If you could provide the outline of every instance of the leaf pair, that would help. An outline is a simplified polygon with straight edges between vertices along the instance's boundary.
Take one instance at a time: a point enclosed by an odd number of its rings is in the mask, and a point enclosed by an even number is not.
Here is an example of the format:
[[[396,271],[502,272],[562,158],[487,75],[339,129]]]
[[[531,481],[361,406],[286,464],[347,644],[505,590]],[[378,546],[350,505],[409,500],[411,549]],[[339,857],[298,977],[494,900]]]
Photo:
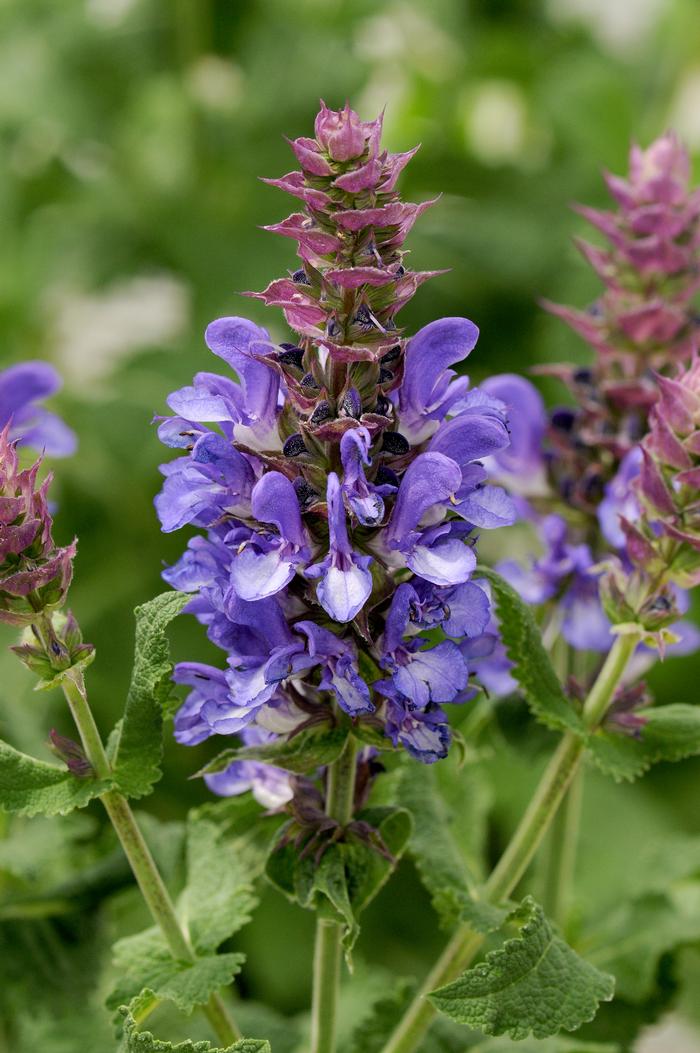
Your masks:
[[[404,850],[411,832],[411,817],[404,808],[370,808],[358,813],[355,820],[376,831],[376,843],[361,838],[351,832],[346,832],[341,840],[331,840],[324,846],[320,846],[318,859],[313,852],[300,857],[299,849],[287,837],[289,827],[284,827],[267,860],[266,873],[268,879],[290,899],[303,907],[317,911],[319,915],[344,926],[344,945],[348,956],[360,931],[358,921],[359,915],[386,882]]]
[[[134,666],[123,719],[112,732],[108,748],[114,775],[109,781],[75,775],[66,768],[33,758],[0,741],[0,807],[9,812],[29,816],[66,814],[77,808],[85,807],[91,800],[111,789],[117,789],[127,797],[138,798],[149,793],[161,775],[163,706],[171,691],[171,663],[165,630],[187,601],[188,596],[168,591],[136,609],[136,636]],[[67,670],[53,679],[56,687],[72,670]]]
[[[631,781],[645,773],[654,764],[661,761],[677,761],[700,753],[700,706],[677,704],[639,710],[636,714],[643,720],[635,736],[602,727],[590,732],[585,728],[579,712],[565,694],[542,642],[538,626],[530,610],[513,588],[495,572],[481,567],[478,574],[489,581],[500,623],[501,634],[508,657],[513,664],[511,672],[520,685],[530,709],[537,720],[553,730],[574,732],[584,740],[589,754],[600,770],[619,781]]]

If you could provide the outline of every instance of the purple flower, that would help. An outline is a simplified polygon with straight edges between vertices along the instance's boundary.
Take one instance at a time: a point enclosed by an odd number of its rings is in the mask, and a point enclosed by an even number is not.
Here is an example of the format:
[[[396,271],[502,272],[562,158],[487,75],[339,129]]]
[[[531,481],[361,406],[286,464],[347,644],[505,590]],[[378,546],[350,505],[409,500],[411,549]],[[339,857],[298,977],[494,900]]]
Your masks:
[[[439,703],[450,702],[467,687],[468,669],[456,644],[448,640],[428,649],[422,649],[425,642],[422,638],[405,639],[405,635],[412,613],[419,602],[418,594],[408,582],[398,586],[386,618],[384,635],[381,644],[381,664],[391,675],[391,689],[399,693],[408,709],[424,709],[430,702]],[[389,686],[386,681],[379,681],[376,686],[381,693]]]
[[[162,491],[154,501],[164,531],[171,532],[191,522],[205,527],[225,516],[237,516],[249,512],[255,473],[249,460],[235,449],[227,439],[214,432],[205,432],[195,442],[190,455],[160,466],[166,479]]]
[[[420,443],[431,435],[456,401],[466,392],[469,382],[467,376],[455,379],[456,373],[448,367],[465,359],[477,343],[479,329],[466,318],[444,318],[426,325],[410,340],[406,348],[403,380],[397,396],[402,433],[414,443]]]
[[[323,561],[307,568],[305,576],[319,579],[317,586],[317,598],[330,617],[341,623],[351,621],[363,607],[372,590],[372,575],[368,568],[373,559],[369,555],[362,556],[353,551],[348,538],[346,516],[340,483],[335,473],[330,473],[327,482],[327,496],[329,539],[329,554]]]
[[[462,481],[462,472],[455,461],[438,452],[428,452],[418,456],[411,464],[403,478],[389,523],[383,532],[383,540],[389,550],[401,553],[408,567],[421,577],[437,585],[447,586],[459,584],[467,580],[476,566],[476,558],[473,551],[455,536],[451,523],[421,528],[420,523],[427,512],[439,512],[458,490]]]
[[[29,361],[12,366],[0,372],[0,431],[10,424],[9,437],[11,441],[19,440],[21,444],[30,446],[52,456],[68,456],[76,450],[76,436],[60,418],[43,408],[37,403],[58,391],[62,384],[60,376],[52,366],[42,361]]]
[[[542,446],[547,425],[547,417],[543,400],[536,388],[526,379],[516,374],[501,374],[486,379],[480,386],[481,390],[503,403],[507,410],[510,444],[494,452],[493,459],[499,472],[506,476],[509,485],[521,492],[525,486],[530,493],[537,483],[541,491],[544,485],[543,473],[545,465]]]
[[[384,502],[383,497],[394,492],[396,487],[386,484],[378,486],[369,484],[364,471],[371,463],[369,453],[371,438],[366,428],[358,427],[347,431],[341,438],[340,447],[343,470],[343,493],[359,523],[365,526],[377,526],[384,518]]]
[[[209,788],[219,796],[236,796],[250,790],[257,801],[265,808],[275,810],[284,806],[293,796],[292,776],[290,772],[267,763],[252,761],[235,761],[222,771],[205,775],[204,779]],[[249,727],[240,732],[245,746],[262,745],[274,742],[278,736],[258,727]]]
[[[307,537],[301,518],[297,496],[293,485],[287,477],[278,472],[273,471],[265,474],[253,487],[251,504],[253,517],[264,524],[273,524],[277,529],[276,535],[268,531],[250,532],[241,541],[231,566],[231,582],[240,599],[251,601],[274,595],[289,583],[299,567],[308,561],[310,552]]]
[[[581,650],[607,651],[610,646],[610,623],[602,608],[598,591],[598,574],[593,571],[595,561],[588,545],[569,542],[567,523],[562,517],[553,514],[540,518],[537,524],[540,537],[545,547],[544,555],[532,560],[527,568],[513,561],[499,563],[497,569],[529,605],[539,605],[556,598],[563,614],[561,629],[563,636],[571,646]]]
[[[640,508],[634,481],[638,478],[642,459],[641,447],[633,447],[623,459],[615,476],[605,487],[605,495],[598,507],[598,520],[602,534],[613,548],[620,549],[625,547],[626,537],[621,525],[621,517],[633,523],[639,518]]]
[[[386,732],[394,745],[402,745],[414,757],[424,763],[432,763],[447,756],[451,740],[451,732],[445,713],[439,706],[430,704],[424,711],[416,711],[406,705],[406,701],[397,691],[394,697],[386,697]]]

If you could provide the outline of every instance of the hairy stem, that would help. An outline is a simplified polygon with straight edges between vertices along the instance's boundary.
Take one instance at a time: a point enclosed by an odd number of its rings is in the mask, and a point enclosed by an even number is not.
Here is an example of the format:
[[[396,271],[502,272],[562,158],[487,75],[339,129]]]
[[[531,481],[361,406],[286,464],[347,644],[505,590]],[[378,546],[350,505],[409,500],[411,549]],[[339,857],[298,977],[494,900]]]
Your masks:
[[[528,807],[503,854],[484,886],[484,898],[497,903],[508,897],[517,885],[533,858],[558,809],[582,759],[584,744],[581,738],[572,732],[566,732],[543,774]],[[458,928],[381,1053],[412,1053],[417,1050],[436,1013],[427,998],[432,991],[456,978],[471,962],[480,949],[484,938],[464,923]],[[638,634],[617,637],[584,704],[583,718],[587,728],[593,730],[603,719],[629,660],[639,640]]]
[[[189,963],[195,962],[195,955],[178,920],[173,903],[126,798],[115,790],[109,790],[100,797],[111,821],[154,922],[158,925],[174,958]],[[63,679],[63,690],[81,739],[85,753],[99,779],[110,779],[111,766],[89,705],[82,674],[70,670]],[[234,1042],[242,1036],[219,993],[212,995],[203,1009],[218,1040],[226,1046]]]
[[[341,968],[341,951],[342,925],[319,918],[316,925],[313,978],[311,1037],[311,1053],[334,1053],[336,1040],[336,1020]],[[348,736],[342,755],[329,767],[328,773],[326,813],[342,825],[346,825],[352,819],[356,766],[356,745],[352,736]]]
[[[564,801],[555,818],[550,833],[550,839],[543,904],[550,917],[563,929],[565,925],[570,902],[571,890],[575,868],[583,790],[584,770],[579,766],[572,779]]]

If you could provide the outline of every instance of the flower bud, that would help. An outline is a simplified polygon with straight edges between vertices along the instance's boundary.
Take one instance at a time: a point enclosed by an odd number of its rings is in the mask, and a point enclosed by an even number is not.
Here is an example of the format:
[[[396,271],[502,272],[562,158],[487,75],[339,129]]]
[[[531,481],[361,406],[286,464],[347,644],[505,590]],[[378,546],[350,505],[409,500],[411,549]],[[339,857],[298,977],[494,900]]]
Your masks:
[[[52,522],[47,503],[47,492],[52,477],[48,476],[41,485],[36,485],[40,462],[20,471],[15,444],[9,441],[8,427],[0,435],[0,621],[21,625],[33,623],[39,612],[62,606],[72,575],[72,563],[76,550],[76,541],[65,547],[56,547],[52,537]]]
[[[322,101],[320,110],[315,121],[315,133],[317,141],[333,160],[343,162],[359,157],[365,149],[365,136],[363,122],[347,103],[343,110],[337,111],[330,110]]]

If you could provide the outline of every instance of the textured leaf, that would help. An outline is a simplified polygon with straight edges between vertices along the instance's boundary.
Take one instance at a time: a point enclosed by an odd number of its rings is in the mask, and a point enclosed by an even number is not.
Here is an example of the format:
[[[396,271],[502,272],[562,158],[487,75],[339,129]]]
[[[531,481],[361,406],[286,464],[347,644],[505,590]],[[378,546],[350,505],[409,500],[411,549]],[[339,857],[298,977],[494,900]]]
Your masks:
[[[263,761],[299,774],[307,774],[336,760],[344,748],[348,733],[346,729],[323,725],[301,732],[289,739],[258,746],[251,746],[225,750],[198,772],[199,775],[221,771],[235,761]]]
[[[190,598],[186,595],[167,591],[135,609],[136,633],[134,661],[125,710],[117,740],[111,744],[115,779],[121,792],[130,797],[137,798],[147,795],[161,776],[163,708],[172,690],[171,678],[172,664],[165,630]]]
[[[47,763],[20,752],[0,740],[0,807],[5,811],[28,816],[65,814],[76,808],[84,807],[91,800],[109,789],[109,783],[89,777],[77,777],[66,768]]]
[[[376,895],[389,877],[407,844],[412,828],[411,818],[406,809],[388,808],[367,808],[356,815],[356,820],[365,823],[375,831],[378,841],[376,846],[351,833],[343,840],[327,845],[317,864],[312,851],[300,859],[299,851],[292,842],[286,842],[284,827],[279,840],[270,853],[266,866],[266,877],[289,898],[303,907],[319,911],[324,916],[345,925],[344,941],[346,950],[350,950],[359,932],[357,919],[362,911]],[[394,859],[390,859],[379,851],[380,843]]]
[[[211,822],[200,818],[188,823],[187,842],[188,880],[180,901],[180,912],[186,923],[194,949],[198,953],[214,952],[223,941],[247,924],[258,901],[251,882],[248,856],[237,850],[236,842],[224,839],[217,826]]]
[[[541,1040],[533,1040],[529,1039],[521,1042],[516,1042],[504,1037],[486,1040],[472,1048],[470,1053],[621,1053],[620,1047],[616,1044],[592,1042],[574,1038],[570,1039],[558,1037]]]
[[[499,575],[488,568],[478,567],[478,576],[489,581],[500,625],[500,631],[508,657],[513,664],[511,672],[520,685],[530,708],[537,720],[554,730],[571,730],[582,734],[583,726],[577,711],[564,693],[541,639],[541,634],[531,611],[515,590]]]
[[[191,964],[173,958],[159,930],[153,928],[118,941],[114,947],[114,964],[120,980],[107,999],[108,1007],[114,1009],[129,1002],[145,989],[151,990],[158,999],[169,999],[183,1012],[190,1013],[196,1006],[205,1004],[213,993],[228,985],[241,968],[244,958],[242,954],[224,954],[201,957]]]
[[[653,764],[662,761],[677,761],[700,753],[700,706],[681,704],[672,704],[637,711],[646,721],[637,738],[620,732],[602,729],[591,735],[588,741],[588,748],[599,769],[619,781],[632,781],[647,772]]]
[[[359,1023],[352,1034],[347,1053],[381,1053],[388,1039],[406,1011],[413,996],[415,985],[413,981],[403,979],[397,981],[393,991],[375,1001],[366,1017]]]
[[[600,1002],[611,1000],[615,981],[579,957],[553,930],[543,911],[529,896],[519,907],[509,915],[508,921],[521,927],[519,934],[487,954],[483,962],[469,969],[458,979],[428,996],[437,1009],[453,1020],[492,1036],[507,1034],[513,1039],[546,1038],[564,1030],[572,1031],[593,1018]]]
[[[402,767],[396,800],[409,811],[413,818],[413,832],[410,840],[409,851],[414,860],[421,880],[431,895],[432,904],[443,926],[448,928],[460,917],[465,906],[470,903],[477,884],[454,833],[455,822],[469,823],[469,813],[456,816],[451,814],[440,792],[434,766],[407,764]]]
[[[621,904],[598,922],[586,940],[587,956],[591,962],[614,973],[617,994],[626,1001],[637,1004],[650,997],[655,987],[657,972],[661,956],[683,945],[700,940],[700,882],[688,881],[670,885],[665,892],[650,893]]]
[[[271,1053],[269,1041],[244,1038],[225,1048],[216,1047],[207,1041],[186,1041],[174,1044],[159,1039],[147,1030],[139,1031],[135,1019],[139,1006],[138,999],[129,1006],[120,1007],[120,1012],[124,1018],[122,1043],[119,1048],[119,1053]],[[152,992],[145,992],[147,998]]]

